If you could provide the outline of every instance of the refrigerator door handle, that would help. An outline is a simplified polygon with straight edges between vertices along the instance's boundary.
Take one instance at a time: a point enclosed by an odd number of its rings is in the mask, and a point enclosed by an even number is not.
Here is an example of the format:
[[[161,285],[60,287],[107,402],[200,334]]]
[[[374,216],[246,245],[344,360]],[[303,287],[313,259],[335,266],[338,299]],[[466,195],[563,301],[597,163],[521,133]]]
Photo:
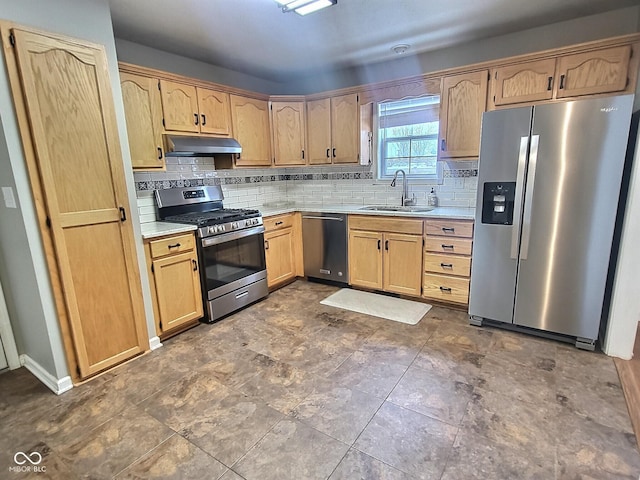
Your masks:
[[[522,235],[521,252],[520,256],[521,260],[527,260],[531,228],[532,204],[538,152],[539,140],[539,135],[532,135],[531,141],[529,165],[527,176],[527,186],[525,196],[523,221],[522,230]]]
[[[518,249],[521,230],[522,204],[523,191],[525,180],[526,163],[529,139],[528,135],[523,137],[521,137],[520,144],[516,184],[514,203],[514,210],[513,215],[514,219],[512,228],[511,249],[511,259],[518,259]]]

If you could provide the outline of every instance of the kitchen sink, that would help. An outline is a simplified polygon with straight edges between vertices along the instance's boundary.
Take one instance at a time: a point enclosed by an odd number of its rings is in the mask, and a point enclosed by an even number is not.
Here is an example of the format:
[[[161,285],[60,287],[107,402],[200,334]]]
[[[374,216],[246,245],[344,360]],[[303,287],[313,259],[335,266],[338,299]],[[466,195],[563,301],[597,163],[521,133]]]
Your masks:
[[[360,207],[359,210],[373,211],[392,212],[405,212],[414,213],[427,212],[433,210],[434,207],[414,206],[386,206],[373,205],[369,206]]]

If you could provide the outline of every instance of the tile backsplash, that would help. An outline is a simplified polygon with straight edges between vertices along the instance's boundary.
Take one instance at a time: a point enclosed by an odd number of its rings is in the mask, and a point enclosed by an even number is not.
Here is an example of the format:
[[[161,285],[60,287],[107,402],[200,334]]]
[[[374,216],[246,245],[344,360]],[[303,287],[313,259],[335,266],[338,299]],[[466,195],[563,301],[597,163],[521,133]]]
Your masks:
[[[370,204],[399,205],[402,191],[401,185],[392,188],[389,181],[376,180],[373,167],[356,165],[295,168],[279,168],[215,170],[214,158],[184,158],[168,157],[166,171],[160,172],[134,172],[138,201],[138,207],[141,224],[157,220],[153,193],[154,189],[161,189],[205,185],[221,185],[224,195],[224,206],[230,208],[256,208],[283,203],[294,203],[308,207],[341,204],[365,205]],[[440,206],[463,207],[475,207],[477,184],[477,161],[443,162],[443,183],[409,180],[409,195],[415,194],[418,205],[426,205],[428,192],[434,187]]]

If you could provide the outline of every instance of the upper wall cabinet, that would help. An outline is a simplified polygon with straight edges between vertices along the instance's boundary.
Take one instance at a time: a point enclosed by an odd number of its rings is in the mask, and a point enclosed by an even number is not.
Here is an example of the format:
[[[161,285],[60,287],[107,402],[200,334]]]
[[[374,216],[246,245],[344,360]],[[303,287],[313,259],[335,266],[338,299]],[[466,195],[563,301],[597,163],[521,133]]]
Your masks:
[[[271,122],[273,138],[274,162],[275,165],[302,165],[306,164],[305,146],[305,106],[304,102],[289,102],[273,101],[271,104]]]
[[[549,100],[553,97],[553,82],[555,71],[555,59],[547,59],[536,61],[496,68],[492,73],[493,100],[495,106],[526,102]]]
[[[313,165],[320,164],[331,164],[331,103],[329,98],[326,99],[307,101],[307,123],[308,159],[308,163]]]
[[[598,50],[585,53],[559,57],[557,63],[557,71],[556,75],[559,79],[557,89],[556,98],[615,92],[624,90],[627,85],[627,76],[632,46],[626,45],[620,47]]]
[[[233,131],[236,139],[242,147],[242,152],[235,160],[235,166],[268,166],[272,164],[271,153],[270,131],[268,102],[261,100],[234,95],[230,95]]]
[[[337,164],[352,163],[358,163],[360,155],[360,130],[359,126],[360,114],[357,94],[349,94],[326,99],[307,101],[307,114],[309,157],[309,164],[324,164],[333,163]]]
[[[442,92],[440,108],[440,124],[439,133],[440,141],[439,158],[477,157],[479,153],[480,131],[482,113],[485,111],[488,81],[488,71],[484,70],[472,73],[442,77]]]
[[[227,93],[164,80],[160,80],[165,131],[203,133],[229,136],[231,132],[229,97]]]
[[[492,107],[552,100],[570,97],[620,92],[627,88],[631,50],[630,44],[618,47],[602,49],[581,53],[499,67],[492,70]]]
[[[123,72],[120,77],[132,165],[134,169],[159,169],[164,168],[162,129],[162,108],[159,88],[157,79],[128,74]]]

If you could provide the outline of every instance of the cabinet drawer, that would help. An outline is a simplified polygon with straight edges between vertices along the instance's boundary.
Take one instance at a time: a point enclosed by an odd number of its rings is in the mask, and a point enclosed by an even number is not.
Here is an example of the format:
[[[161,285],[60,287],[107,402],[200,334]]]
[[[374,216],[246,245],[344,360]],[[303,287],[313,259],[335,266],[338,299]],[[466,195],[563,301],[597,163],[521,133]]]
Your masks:
[[[427,272],[468,277],[470,276],[471,258],[461,256],[426,253],[424,259],[424,270]]]
[[[422,220],[412,219],[403,219],[391,217],[377,216],[349,215],[349,229],[399,233],[414,234],[421,235],[423,229]]]
[[[292,227],[294,222],[294,214],[286,214],[272,217],[268,217],[263,219],[264,226],[266,231],[270,231],[290,227]]]
[[[468,238],[472,238],[473,234],[473,222],[461,220],[443,220],[427,219],[425,222],[425,234],[429,235],[433,235]]]
[[[423,297],[430,298],[442,301],[463,304],[468,304],[469,286],[469,279],[452,277],[434,274],[424,274],[423,283]]]
[[[449,238],[445,237],[425,236],[425,251],[430,252],[451,254],[464,255],[471,255],[472,247],[472,239]]]
[[[193,234],[174,236],[152,241],[150,243],[151,258],[156,258],[172,254],[193,250],[195,245],[194,235]]]

